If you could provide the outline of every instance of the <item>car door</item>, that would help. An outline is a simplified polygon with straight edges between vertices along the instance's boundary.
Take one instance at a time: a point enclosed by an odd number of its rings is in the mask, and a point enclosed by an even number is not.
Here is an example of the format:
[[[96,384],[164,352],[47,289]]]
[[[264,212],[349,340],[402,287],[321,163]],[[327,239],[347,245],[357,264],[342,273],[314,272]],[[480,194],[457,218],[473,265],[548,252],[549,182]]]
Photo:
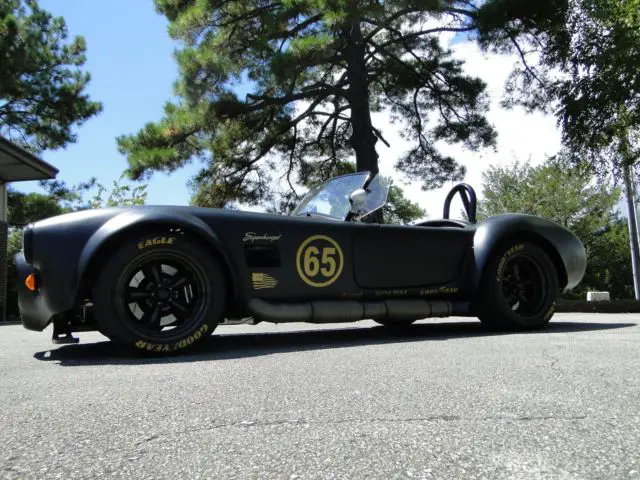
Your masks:
[[[369,225],[368,228],[353,231],[352,243],[354,275],[358,287],[366,289],[384,289],[417,287],[444,284],[454,281],[458,277],[465,256],[472,244],[474,230],[452,227],[430,227],[387,225]]]

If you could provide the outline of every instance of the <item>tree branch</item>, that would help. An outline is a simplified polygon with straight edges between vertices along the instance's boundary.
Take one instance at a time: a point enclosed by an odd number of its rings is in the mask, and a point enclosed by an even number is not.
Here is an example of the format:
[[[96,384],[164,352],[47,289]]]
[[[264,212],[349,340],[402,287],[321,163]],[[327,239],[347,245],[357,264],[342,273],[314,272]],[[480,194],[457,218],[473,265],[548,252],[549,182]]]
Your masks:
[[[389,148],[391,147],[388,141],[386,140],[378,129],[372,126],[372,129],[376,137],[380,140]]]
[[[288,130],[298,125],[302,121],[310,116],[310,115],[317,106],[325,100],[328,95],[320,96],[314,100],[311,104],[304,112],[294,119],[288,122],[284,127],[280,129],[280,133],[283,134]],[[239,160],[235,162],[244,166],[251,166],[263,158],[275,146],[279,139],[279,135],[273,134],[269,142],[261,150],[256,157],[250,160]]]
[[[525,69],[540,85],[544,90],[547,90],[547,87],[545,83],[541,81],[533,70],[528,64],[525,54],[515,38],[509,33],[509,38],[512,43],[515,47],[518,52],[523,64]]]
[[[310,17],[290,30],[285,31],[288,38],[294,36],[307,27],[323,19],[323,14],[317,14],[317,15]]]
[[[325,98],[330,95],[338,93],[340,89],[337,89],[332,86],[327,86],[323,88],[315,90],[311,90],[281,97],[258,96],[251,94],[247,94],[247,98],[259,100],[261,102],[250,105],[242,105],[245,107],[241,113],[244,114],[259,110],[269,106],[274,106],[285,105],[300,100],[312,98]]]
[[[293,126],[294,132],[294,137],[293,144],[291,147],[291,151],[289,159],[289,164],[286,176],[288,184],[291,190],[295,194],[296,200],[300,198],[291,181],[291,175],[293,168],[295,151],[298,139],[298,135],[297,124]]]
[[[418,12],[420,9],[412,7],[408,7],[400,10],[394,14],[385,19],[385,23],[381,23],[368,19],[367,20],[372,23],[379,26],[373,30],[364,38],[364,42],[368,42],[370,40],[387,27],[389,24],[405,15]]]

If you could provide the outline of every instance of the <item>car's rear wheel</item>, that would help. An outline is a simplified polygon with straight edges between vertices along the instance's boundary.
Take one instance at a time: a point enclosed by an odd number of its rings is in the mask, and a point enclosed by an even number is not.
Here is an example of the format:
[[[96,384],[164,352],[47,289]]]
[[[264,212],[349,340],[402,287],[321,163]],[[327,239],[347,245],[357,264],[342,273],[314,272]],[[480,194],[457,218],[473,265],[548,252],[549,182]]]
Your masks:
[[[544,250],[535,243],[527,241],[519,241],[505,245],[495,253],[486,266],[478,293],[477,301],[478,315],[481,321],[488,326],[511,329],[533,329],[542,327],[550,321],[555,309],[559,289],[558,274],[552,261]]]
[[[182,233],[159,232],[128,239],[107,262],[98,278],[93,291],[96,319],[102,332],[116,343],[149,352],[170,352],[186,350],[211,334],[223,317],[227,295],[225,279],[217,260],[193,238]]]

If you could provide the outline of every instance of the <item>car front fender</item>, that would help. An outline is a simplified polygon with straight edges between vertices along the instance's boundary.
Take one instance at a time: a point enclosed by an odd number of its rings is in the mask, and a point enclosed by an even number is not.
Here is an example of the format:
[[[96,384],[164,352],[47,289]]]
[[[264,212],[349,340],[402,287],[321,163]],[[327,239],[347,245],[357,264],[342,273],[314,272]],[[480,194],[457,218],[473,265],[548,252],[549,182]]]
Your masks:
[[[81,292],[80,284],[87,276],[97,274],[96,267],[104,262],[102,257],[122,239],[135,232],[151,231],[155,227],[164,227],[179,228],[197,237],[209,247],[218,258],[230,279],[233,292],[241,292],[235,272],[239,271],[215,233],[208,225],[196,216],[182,212],[133,210],[123,212],[107,221],[90,236],[81,252],[76,275],[77,282],[76,291]]]

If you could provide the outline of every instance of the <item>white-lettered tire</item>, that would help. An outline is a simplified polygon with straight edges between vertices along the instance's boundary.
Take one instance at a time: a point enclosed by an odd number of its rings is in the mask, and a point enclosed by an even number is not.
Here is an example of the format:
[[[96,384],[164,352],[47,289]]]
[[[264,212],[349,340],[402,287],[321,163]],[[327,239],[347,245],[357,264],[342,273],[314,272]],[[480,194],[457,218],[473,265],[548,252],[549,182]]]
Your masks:
[[[167,353],[187,350],[212,333],[224,316],[227,293],[226,282],[218,261],[194,238],[181,232],[157,232],[136,236],[124,241],[122,245],[108,261],[100,273],[93,290],[95,314],[100,330],[114,342],[146,352]]]
[[[531,241],[516,241],[504,246],[492,256],[485,268],[478,292],[477,302],[478,316],[483,323],[492,327],[520,330],[540,328],[548,323],[554,314],[559,288],[558,273],[551,259],[541,247]]]

